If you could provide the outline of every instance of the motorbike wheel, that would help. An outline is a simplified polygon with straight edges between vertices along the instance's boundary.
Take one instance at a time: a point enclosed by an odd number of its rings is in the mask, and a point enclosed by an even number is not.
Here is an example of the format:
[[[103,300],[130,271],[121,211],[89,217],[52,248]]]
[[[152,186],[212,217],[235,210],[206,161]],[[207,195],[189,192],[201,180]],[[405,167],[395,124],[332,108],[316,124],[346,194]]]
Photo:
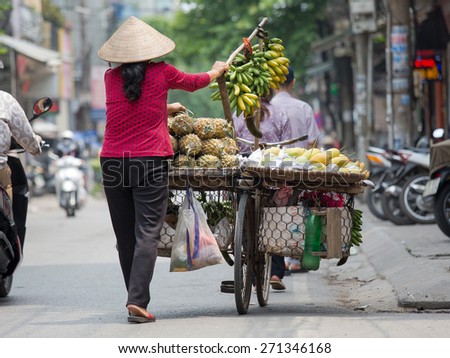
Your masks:
[[[369,190],[367,191],[366,202],[368,207],[371,213],[376,217],[382,220],[386,220],[387,219],[383,211],[382,204],[382,196],[383,194],[379,192],[374,192],[373,190]],[[378,182],[382,176],[382,173],[378,173],[374,175],[369,179],[377,186]]]
[[[422,196],[426,184],[429,179],[429,176],[425,174],[417,174],[406,181],[401,192],[399,202],[400,207],[404,214],[417,223],[424,224],[436,223],[433,207],[432,198],[427,198],[432,202],[427,204]]]
[[[71,207],[67,207],[66,210],[67,217],[74,217],[75,215],[75,208]]]
[[[9,293],[11,289],[12,285],[13,277],[12,275],[4,277],[5,276],[1,276],[0,285],[0,298],[6,297]]]
[[[400,207],[399,202],[400,188],[397,189],[398,193],[393,194],[389,192],[384,192],[382,198],[382,205],[383,211],[387,219],[393,223],[397,225],[408,225],[415,224],[415,221],[410,218],[404,214]]]
[[[435,216],[438,226],[441,230],[446,236],[450,237],[450,182],[447,182],[436,196],[435,199]]]

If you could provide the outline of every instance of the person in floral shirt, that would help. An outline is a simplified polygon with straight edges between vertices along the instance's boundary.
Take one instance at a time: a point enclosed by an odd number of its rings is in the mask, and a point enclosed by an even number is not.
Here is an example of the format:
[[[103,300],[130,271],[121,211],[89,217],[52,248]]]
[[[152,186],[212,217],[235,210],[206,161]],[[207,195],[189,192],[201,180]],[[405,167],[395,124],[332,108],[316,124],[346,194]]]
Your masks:
[[[26,150],[32,154],[36,155],[41,153],[41,148],[40,144],[42,140],[41,137],[35,134],[22,108],[15,98],[10,94],[0,90],[0,184],[7,192],[12,201],[11,172],[7,162],[8,160],[7,155],[10,149],[12,137]]]

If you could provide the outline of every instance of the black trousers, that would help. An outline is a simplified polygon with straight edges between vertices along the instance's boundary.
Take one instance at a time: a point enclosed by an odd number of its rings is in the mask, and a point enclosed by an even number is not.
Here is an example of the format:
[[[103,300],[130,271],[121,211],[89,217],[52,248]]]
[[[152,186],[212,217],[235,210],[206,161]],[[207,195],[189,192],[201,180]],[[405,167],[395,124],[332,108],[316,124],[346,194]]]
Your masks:
[[[271,275],[275,275],[279,277],[280,279],[284,278],[285,270],[285,265],[284,256],[273,255],[272,258],[272,266]]]
[[[101,158],[101,163],[104,189],[116,238],[120,264],[128,294],[127,305],[131,304],[146,308],[150,301],[150,286],[157,257],[157,244],[160,239],[160,232],[165,218],[169,194],[168,185],[168,158],[154,157],[140,157],[138,158]]]

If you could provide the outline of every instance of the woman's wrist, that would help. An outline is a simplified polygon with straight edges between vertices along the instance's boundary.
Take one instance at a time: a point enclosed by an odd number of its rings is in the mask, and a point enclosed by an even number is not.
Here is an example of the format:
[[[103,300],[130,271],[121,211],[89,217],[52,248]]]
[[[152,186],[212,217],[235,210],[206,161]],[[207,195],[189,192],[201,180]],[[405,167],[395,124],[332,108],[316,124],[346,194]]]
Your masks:
[[[218,70],[212,69],[207,72],[210,77],[210,81],[212,81],[218,78],[218,76],[219,78],[221,74]]]

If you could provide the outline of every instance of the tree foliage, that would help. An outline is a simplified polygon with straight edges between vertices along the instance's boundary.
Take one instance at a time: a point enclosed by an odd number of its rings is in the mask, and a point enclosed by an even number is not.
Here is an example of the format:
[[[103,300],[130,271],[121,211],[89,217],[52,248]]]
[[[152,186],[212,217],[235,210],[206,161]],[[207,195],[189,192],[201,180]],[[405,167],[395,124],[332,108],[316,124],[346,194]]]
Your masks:
[[[265,28],[269,32],[269,36],[282,38],[286,47],[285,55],[291,59],[291,63],[298,75],[304,71],[309,52],[310,44],[318,38],[317,23],[325,18],[325,6],[328,0],[218,0],[214,1],[206,0],[185,0],[180,3],[180,10],[171,20],[149,19],[150,24],[174,40],[177,46],[174,52],[165,60],[188,72],[198,72],[208,70],[216,60],[226,61],[230,55],[242,42],[242,38],[250,35],[263,18],[267,17],[269,21]],[[180,101],[195,111],[209,112],[209,115],[221,115],[222,108],[220,102],[212,102],[209,98],[211,90],[202,90],[192,94],[173,92],[169,98],[173,101]],[[202,115],[208,115],[208,113],[198,113]]]
[[[173,26],[184,59],[189,63],[196,63],[201,58],[210,59],[227,59],[233,50],[241,43],[242,37],[248,36],[263,18],[267,17],[269,21],[265,28],[271,37],[279,37],[283,39],[286,47],[286,55],[292,59],[293,64],[299,71],[303,69],[310,45],[318,37],[317,23],[324,18],[327,0],[245,0],[217,0],[213,2],[206,0],[189,0],[182,2],[182,8],[188,9],[177,14],[174,21]]]
[[[0,34],[3,34],[6,30],[8,26],[9,19],[12,8],[11,1],[7,0],[0,0]],[[0,55],[3,54],[7,53],[7,49],[4,46],[0,44]]]
[[[60,8],[52,3],[50,0],[43,0],[42,3],[42,13],[44,20],[48,21],[54,24],[58,27],[63,27],[65,23],[65,18]]]

